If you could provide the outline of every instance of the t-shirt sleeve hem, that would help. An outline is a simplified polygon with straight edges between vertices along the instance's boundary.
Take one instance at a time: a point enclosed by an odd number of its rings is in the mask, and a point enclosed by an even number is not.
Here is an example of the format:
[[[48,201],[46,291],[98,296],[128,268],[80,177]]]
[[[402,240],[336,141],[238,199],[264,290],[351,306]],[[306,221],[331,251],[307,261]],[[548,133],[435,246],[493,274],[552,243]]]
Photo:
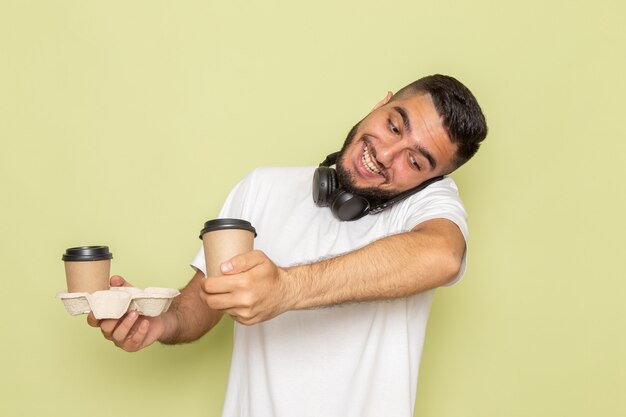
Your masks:
[[[460,220],[450,213],[445,213],[439,214],[433,213],[432,215],[423,217],[417,222],[412,226],[411,226],[409,230],[412,230],[420,224],[426,221],[436,219],[446,219],[454,223],[459,229],[465,241],[466,248],[461,264],[458,274],[450,281],[441,287],[449,287],[454,285],[459,282],[462,278],[466,270],[467,264],[468,240],[467,231],[466,227],[461,226],[466,224],[465,222]]]

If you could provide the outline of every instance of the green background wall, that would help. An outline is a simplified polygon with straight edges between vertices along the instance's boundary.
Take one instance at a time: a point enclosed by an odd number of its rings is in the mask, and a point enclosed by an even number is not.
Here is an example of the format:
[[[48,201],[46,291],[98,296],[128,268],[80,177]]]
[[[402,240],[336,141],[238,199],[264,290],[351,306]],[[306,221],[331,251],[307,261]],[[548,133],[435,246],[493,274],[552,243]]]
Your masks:
[[[114,254],[113,271],[139,286],[181,287],[193,274],[188,265],[200,245],[197,234],[202,222],[215,215],[231,187],[252,168],[263,165],[313,165],[339,146],[349,128],[386,94],[421,76],[439,72],[459,77],[476,93],[488,117],[491,133],[478,156],[454,175],[469,212],[471,232],[469,270],[460,285],[438,291],[432,313],[418,387],[416,415],[429,417],[626,416],[625,282],[623,268],[625,195],[624,191],[626,64],[626,7],[619,1],[348,1],[297,2],[284,0],[245,1],[0,1],[0,275],[3,285],[1,305],[0,416],[165,416],[219,416],[230,358],[232,323],[228,319],[198,343],[175,347],[154,346],[135,355],[119,351],[81,318],[69,316],[54,295],[65,287],[61,254],[67,246],[108,243]]]

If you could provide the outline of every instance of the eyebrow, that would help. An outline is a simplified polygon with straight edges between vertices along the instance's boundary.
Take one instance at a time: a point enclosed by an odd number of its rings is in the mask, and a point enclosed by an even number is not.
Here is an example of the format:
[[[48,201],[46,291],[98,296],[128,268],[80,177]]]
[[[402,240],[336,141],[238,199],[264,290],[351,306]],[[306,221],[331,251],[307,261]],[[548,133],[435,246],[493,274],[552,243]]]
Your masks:
[[[411,127],[410,120],[406,111],[403,107],[396,106],[392,108],[399,114],[401,118],[406,131],[410,133],[412,129]],[[418,144],[414,148],[425,158],[426,158],[430,165],[432,170],[436,169],[437,162],[429,151],[425,149]]]
[[[411,127],[409,118],[404,108],[396,106],[392,108],[401,116],[405,129],[409,132],[411,132]]]

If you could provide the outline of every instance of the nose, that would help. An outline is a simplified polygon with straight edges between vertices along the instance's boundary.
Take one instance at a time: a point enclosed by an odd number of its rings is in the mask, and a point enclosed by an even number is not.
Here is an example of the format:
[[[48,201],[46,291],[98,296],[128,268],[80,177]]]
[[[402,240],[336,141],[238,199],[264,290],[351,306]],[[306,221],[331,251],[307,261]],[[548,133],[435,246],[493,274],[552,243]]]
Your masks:
[[[380,143],[376,147],[376,154],[375,156],[378,162],[380,162],[385,168],[389,168],[393,161],[400,153],[403,150],[404,146],[400,141],[385,141]]]

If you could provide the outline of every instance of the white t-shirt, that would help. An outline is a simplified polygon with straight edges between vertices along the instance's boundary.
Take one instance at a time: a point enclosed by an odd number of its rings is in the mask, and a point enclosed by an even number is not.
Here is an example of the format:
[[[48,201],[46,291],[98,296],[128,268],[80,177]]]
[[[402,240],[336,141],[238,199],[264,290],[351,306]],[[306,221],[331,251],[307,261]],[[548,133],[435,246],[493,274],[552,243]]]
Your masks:
[[[223,413],[223,417],[348,417],[413,416],[419,366],[433,290],[408,297],[389,301],[353,303],[325,308],[287,312],[266,322],[250,326],[235,323],[232,362]],[[434,218],[446,218],[456,223],[467,241],[466,215],[455,184],[451,178],[447,177],[379,214],[366,216],[356,221],[342,222],[334,218],[330,209],[317,207],[312,200],[312,182],[315,167],[258,168],[236,186],[225,203],[219,217],[249,220],[258,232],[254,248],[264,251],[277,265],[284,267],[313,262],[357,249],[383,237],[411,230],[419,223]],[[204,255],[201,249],[191,265],[205,272]],[[455,281],[459,279],[465,268],[465,258],[461,270]]]

